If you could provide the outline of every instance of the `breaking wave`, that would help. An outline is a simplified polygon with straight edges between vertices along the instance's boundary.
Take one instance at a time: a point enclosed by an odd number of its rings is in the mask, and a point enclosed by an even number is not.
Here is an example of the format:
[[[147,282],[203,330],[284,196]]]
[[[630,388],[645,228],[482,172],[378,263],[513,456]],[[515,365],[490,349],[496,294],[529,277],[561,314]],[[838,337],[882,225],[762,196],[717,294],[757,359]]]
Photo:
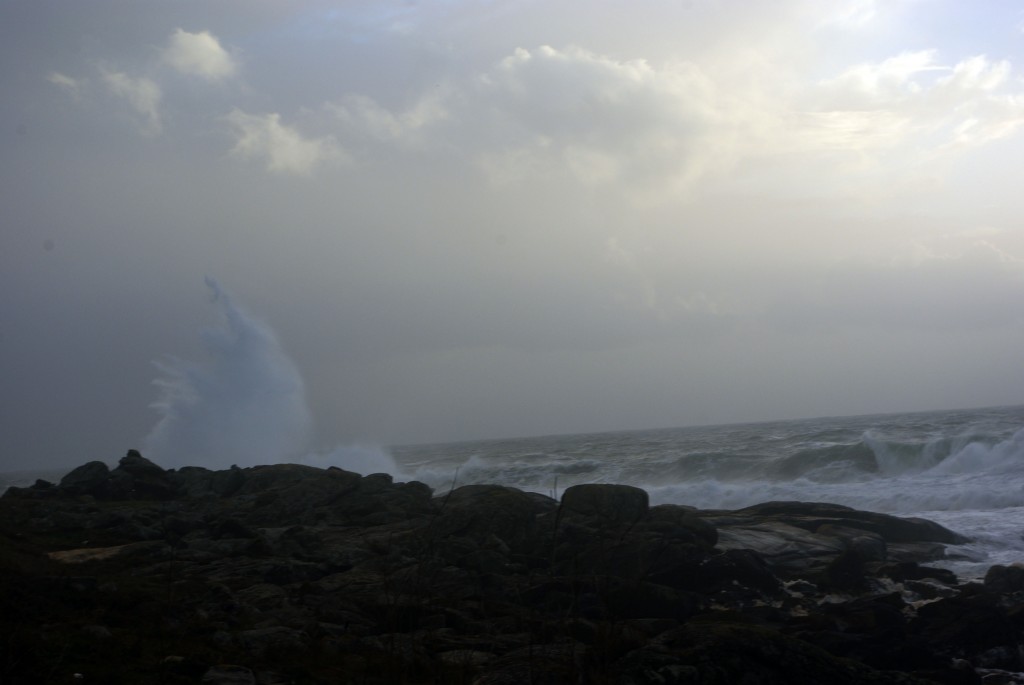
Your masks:
[[[214,469],[286,462],[303,463],[320,467],[335,466],[362,473],[385,472],[398,476],[402,475],[389,451],[373,445],[338,446],[325,452],[312,451],[313,425],[302,376],[269,326],[237,306],[212,278],[205,279],[214,303],[219,305],[220,325],[203,328],[200,336],[205,357],[201,362],[171,357],[157,362],[159,398],[153,405],[160,417],[143,442],[143,452],[152,460],[170,469],[190,465]]]

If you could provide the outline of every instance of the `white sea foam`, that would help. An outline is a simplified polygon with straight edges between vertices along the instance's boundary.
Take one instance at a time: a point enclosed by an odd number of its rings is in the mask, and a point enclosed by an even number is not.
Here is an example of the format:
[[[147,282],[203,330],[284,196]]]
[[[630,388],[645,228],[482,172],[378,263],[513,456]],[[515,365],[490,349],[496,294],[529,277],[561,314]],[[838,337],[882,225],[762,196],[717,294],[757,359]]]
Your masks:
[[[1014,433],[1010,438],[991,445],[979,442],[971,442],[932,468],[932,473],[945,474],[987,473],[1004,475],[1015,474],[1024,474],[1024,428]]]
[[[950,548],[950,558],[941,563],[969,577],[983,573],[990,564],[1024,561],[1024,407],[810,420],[739,426],[725,426],[484,442],[401,450],[401,458],[417,464],[415,476],[442,491],[450,486],[457,470],[457,484],[498,483],[544,494],[555,494],[576,483],[623,483],[646,488],[653,504],[678,503],[705,509],[736,509],[768,501],[788,500],[833,502],[864,510],[932,519],[973,539],[968,545]]]

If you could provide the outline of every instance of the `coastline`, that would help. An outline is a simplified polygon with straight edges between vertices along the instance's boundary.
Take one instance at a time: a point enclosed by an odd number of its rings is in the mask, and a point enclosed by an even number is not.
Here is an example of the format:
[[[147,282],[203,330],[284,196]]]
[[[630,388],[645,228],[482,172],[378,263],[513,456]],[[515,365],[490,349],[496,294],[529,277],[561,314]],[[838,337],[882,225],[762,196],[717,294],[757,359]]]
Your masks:
[[[9,490],[1,499],[5,577],[11,586],[1,615],[17,641],[19,660],[0,665],[11,681],[46,662],[56,683],[80,672],[101,682],[259,682],[475,683],[529,682],[542,671],[546,682],[699,683],[718,676],[719,682],[964,683],[998,676],[1011,683],[1023,669],[1017,648],[1024,626],[1024,568],[993,566],[982,582],[967,582],[932,564],[963,537],[934,523],[819,503],[776,502],[730,511],[650,504],[646,491],[626,485],[576,485],[559,500],[498,485],[466,485],[438,497],[422,482],[395,483],[390,476],[288,464],[216,471],[193,467],[168,472],[132,451],[114,468],[93,461],[67,473],[60,483]],[[52,656],[59,640],[68,645],[57,663]]]

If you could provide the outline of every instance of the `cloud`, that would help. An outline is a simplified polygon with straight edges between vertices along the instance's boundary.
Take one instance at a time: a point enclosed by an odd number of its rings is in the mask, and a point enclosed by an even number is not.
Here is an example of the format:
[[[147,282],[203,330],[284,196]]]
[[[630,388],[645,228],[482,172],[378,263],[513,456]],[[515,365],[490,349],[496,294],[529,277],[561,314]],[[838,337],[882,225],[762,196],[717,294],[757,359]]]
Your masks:
[[[1012,67],[1008,61],[992,62],[983,55],[973,56],[950,66],[938,64],[936,50],[900,54],[877,63],[866,63],[851,68],[807,93],[811,101],[816,101],[805,114],[808,124],[798,138],[805,147],[858,149],[863,152],[882,152],[893,149],[914,150],[908,158],[922,162],[930,160],[937,153],[983,144],[1007,135],[1024,123],[1024,93],[1010,91]]]
[[[545,169],[566,170],[585,184],[625,182],[682,188],[711,170],[731,155],[728,132],[735,127],[734,117],[726,111],[739,103],[724,93],[698,65],[685,61],[656,66],[644,60],[619,60],[577,47],[561,49],[545,46],[533,51],[520,48],[478,79],[477,93],[484,110],[491,112],[491,123],[504,139],[497,141],[497,154],[486,155],[488,165],[524,165],[522,170]]]
[[[82,85],[80,81],[59,72],[53,71],[48,74],[46,78],[51,83],[65,90],[73,95],[77,95],[80,91]]]
[[[238,63],[220,44],[217,38],[207,31],[191,33],[179,28],[171,36],[168,44],[161,54],[162,60],[183,74],[198,76],[210,81],[217,81],[233,76],[238,70]]]
[[[162,97],[161,87],[151,79],[144,77],[132,77],[123,72],[101,69],[103,80],[113,94],[125,100],[144,119],[142,126],[144,132],[150,134],[159,134],[163,128],[159,109]]]
[[[295,129],[282,124],[278,113],[255,115],[246,113],[236,108],[224,118],[233,129],[237,139],[231,153],[243,158],[265,160],[267,170],[274,173],[308,175],[321,163],[331,160],[343,159],[345,154],[332,136],[311,139],[305,137]]]
[[[815,172],[809,180],[819,188],[849,188],[849,176],[871,170],[881,158],[899,154],[901,169],[931,164],[935,157],[1006,136],[1020,125],[1024,111],[1024,93],[1014,92],[1011,64],[976,56],[949,65],[940,61],[937,50],[902,52],[878,61],[856,64],[816,83],[759,55],[738,56],[724,63],[677,60],[658,63],[640,59],[621,59],[582,48],[542,46],[536,49],[519,48],[475,75],[428,91],[403,110],[389,110],[367,95],[351,94],[326,108],[342,122],[346,132],[383,144],[457,149],[498,185],[541,179],[567,179],[584,187],[610,187],[642,203],[689,196],[698,184],[713,181],[729,182],[729,172],[750,159],[763,168],[784,164],[792,170],[795,155],[805,166],[824,164],[829,173]]]
[[[937,71],[945,72],[949,69],[936,64],[936,50],[923,50],[914,52],[904,52],[875,63],[863,63],[850,68],[834,78],[822,83],[820,89],[824,95],[831,96],[834,105],[853,109],[900,100],[922,91],[922,86],[914,79],[919,75]]]
[[[328,105],[328,109],[345,125],[354,130],[363,132],[378,140],[412,142],[419,140],[423,131],[448,119],[450,115],[445,100],[451,95],[447,90],[441,91],[436,89],[416,101],[412,107],[402,112],[395,113],[382,106],[368,96],[356,94],[347,95],[341,102]]]
[[[342,124],[346,135],[386,144],[456,150],[498,184],[539,177],[551,179],[565,176],[586,187],[618,183],[628,192],[644,193],[685,187],[712,170],[724,167],[732,152],[738,104],[693,63],[682,62],[656,67],[643,60],[618,60],[577,47],[559,49],[544,45],[536,50],[518,49],[490,67],[463,79],[432,87],[404,109],[389,109],[365,94],[350,94],[326,108]]]
[[[831,18],[831,22],[842,27],[853,28],[862,28],[868,24],[877,16],[879,9],[877,0],[852,0],[843,4],[839,10]]]

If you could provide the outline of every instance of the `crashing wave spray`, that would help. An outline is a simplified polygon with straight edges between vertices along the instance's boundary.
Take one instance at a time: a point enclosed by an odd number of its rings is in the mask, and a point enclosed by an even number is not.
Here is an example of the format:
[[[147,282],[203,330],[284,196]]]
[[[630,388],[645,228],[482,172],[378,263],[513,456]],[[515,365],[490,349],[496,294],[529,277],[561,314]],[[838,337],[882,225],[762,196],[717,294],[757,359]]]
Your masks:
[[[311,453],[312,422],[301,374],[281,346],[271,328],[235,305],[214,279],[206,278],[213,302],[221,305],[222,325],[203,329],[200,336],[208,359],[200,363],[172,357],[156,363],[161,375],[155,382],[160,392],[154,407],[162,415],[143,443],[147,456],[166,467],[193,465],[216,469],[285,462],[298,462],[323,467],[334,465],[364,473],[376,471],[398,472],[390,455],[377,447],[340,447],[325,455]]]

